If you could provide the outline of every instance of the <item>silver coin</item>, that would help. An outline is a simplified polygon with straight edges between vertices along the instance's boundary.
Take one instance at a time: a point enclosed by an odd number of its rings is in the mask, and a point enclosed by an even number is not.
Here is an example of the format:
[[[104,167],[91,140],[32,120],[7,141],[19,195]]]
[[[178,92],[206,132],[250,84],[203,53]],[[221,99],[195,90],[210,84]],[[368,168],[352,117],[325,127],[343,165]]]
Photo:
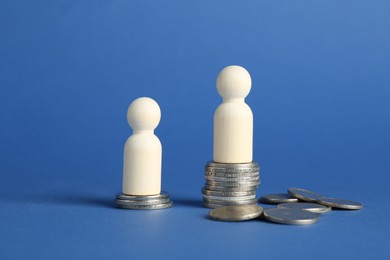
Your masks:
[[[361,204],[361,203],[343,199],[333,198],[329,198],[323,197],[318,199],[317,198],[317,202],[323,205],[335,208],[346,209],[352,209],[354,210],[363,208],[363,204]]]
[[[254,198],[255,199],[237,200],[234,201],[230,200],[214,199],[210,199],[204,198],[203,201],[207,203],[209,203],[223,205],[229,206],[229,205],[252,204],[257,204],[257,200]]]
[[[308,211],[316,213],[325,213],[331,211],[331,207],[328,207],[320,204],[314,203],[284,203],[277,205],[278,208],[293,209],[299,209]]]
[[[221,207],[230,206],[236,206],[237,204],[233,205],[228,205],[215,203],[207,202],[204,201],[203,204],[204,207],[208,208],[212,208],[212,209]],[[249,203],[247,204],[238,204],[239,205],[257,205],[254,203]]]
[[[317,223],[319,219],[320,214],[302,210],[298,209],[288,209],[276,208],[272,208],[270,209],[266,209],[263,214],[266,219],[273,222],[284,224],[289,224],[304,225]]]
[[[239,201],[230,201],[212,200],[205,200],[204,198],[203,203],[211,205],[227,206],[240,205],[257,205],[256,201],[251,200]]]
[[[236,169],[243,170],[260,169],[259,165],[257,164],[235,164],[223,163],[216,165],[218,164],[212,163],[214,164],[205,164],[207,165],[203,168],[206,169]]]
[[[251,182],[258,181],[260,180],[259,176],[251,177],[247,177],[233,178],[219,177],[215,177],[205,176],[205,179],[209,181],[226,182]]]
[[[233,168],[232,167],[216,168],[206,167],[205,169],[205,173],[217,173],[222,174],[220,173],[231,174],[244,174],[259,173],[261,169],[257,168],[241,168],[237,167]]]
[[[216,191],[208,190],[204,188],[202,188],[202,194],[212,196],[231,197],[247,196],[252,195],[256,195],[256,190],[248,191],[230,191],[232,192],[226,191]]]
[[[255,168],[255,167],[259,168],[259,166],[256,162],[242,163],[220,163],[212,161],[209,161],[206,165],[206,167],[217,168]]]
[[[243,200],[254,199],[256,198],[256,194],[253,195],[243,196],[230,197],[222,196],[215,196],[203,195],[203,198],[210,200],[216,200],[233,201],[238,201]]]
[[[117,206],[122,208],[129,209],[160,209],[167,208],[172,206],[172,202],[170,201],[168,193],[164,192],[160,193],[162,194],[150,195],[129,195],[121,193],[117,193],[115,201],[117,205]]]
[[[258,218],[263,212],[263,208],[256,205],[245,205],[241,206],[226,206],[218,208],[211,210],[208,215],[212,219],[222,221],[243,221]]]
[[[205,184],[206,187],[212,187],[212,189],[213,191],[213,188],[234,189],[239,189],[246,190],[258,187],[260,184],[260,182],[244,183],[236,183],[232,182],[228,183],[224,183],[212,182],[206,181]]]
[[[250,170],[228,169],[210,169],[204,171],[204,175],[207,176],[225,177],[230,175],[234,175],[232,176],[233,178],[235,174],[236,175],[243,177],[259,176],[260,173],[258,169],[256,170]]]
[[[205,172],[209,172],[228,173],[236,173],[240,174],[243,173],[247,173],[260,172],[260,168],[256,167],[245,168],[241,167],[205,167]]]
[[[164,199],[169,198],[169,194],[163,191],[159,194],[153,195],[129,195],[122,193],[117,193],[116,195],[116,199],[125,200],[137,200],[154,199]]]
[[[204,188],[207,190],[212,191],[232,192],[239,192],[256,191],[258,187],[259,186],[250,186],[232,187],[228,187],[220,186],[208,185],[206,184]]]
[[[226,205],[215,204],[213,203],[203,202],[203,206],[207,208],[215,209],[216,208],[225,207]]]
[[[211,186],[229,187],[243,187],[254,186],[258,186],[260,183],[260,181],[242,182],[222,182],[212,181],[206,180],[205,184]]]
[[[280,193],[278,194],[266,194],[261,197],[260,201],[263,203],[271,204],[275,204],[291,202],[298,202],[298,199],[288,194]]]
[[[166,203],[161,204],[141,205],[135,205],[130,203],[126,203],[122,201],[116,201],[118,206],[125,209],[129,209],[146,210],[150,210],[163,209],[171,207],[173,204],[171,201]]]
[[[220,171],[205,171],[204,175],[206,176],[204,177],[213,177],[232,178],[237,178],[254,177],[258,177],[259,175],[259,171],[241,172],[235,172],[231,173]]]
[[[154,199],[136,200],[120,200],[121,202],[134,205],[149,205],[162,204],[167,203],[171,200],[168,198],[164,198],[166,199]]]
[[[230,173],[230,174],[234,173],[238,174],[260,172],[260,168],[256,167],[245,168],[239,167],[205,167],[205,172],[208,173],[206,172],[214,173],[212,172],[221,173]]]
[[[289,194],[301,200],[309,202],[316,202],[316,200],[323,197],[323,196],[319,194],[305,189],[297,188],[289,188],[288,191]]]

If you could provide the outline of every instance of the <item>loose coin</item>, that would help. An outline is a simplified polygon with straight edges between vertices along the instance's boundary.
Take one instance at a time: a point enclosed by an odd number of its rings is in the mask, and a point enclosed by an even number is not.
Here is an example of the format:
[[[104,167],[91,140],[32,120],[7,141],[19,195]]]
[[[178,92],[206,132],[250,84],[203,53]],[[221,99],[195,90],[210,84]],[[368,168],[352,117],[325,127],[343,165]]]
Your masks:
[[[277,205],[278,208],[293,209],[299,209],[308,211],[316,213],[325,213],[330,211],[331,209],[331,208],[320,204],[314,203],[284,203]]]
[[[321,195],[316,193],[305,189],[297,188],[289,188],[288,191],[288,193],[294,197],[295,197],[304,201],[311,202],[316,202],[316,200],[324,196]]]
[[[323,197],[318,199],[317,198],[317,202],[323,205],[325,205],[331,207],[343,209],[351,209],[355,210],[363,208],[363,204],[356,202],[348,200],[335,198],[329,198]]]
[[[298,199],[288,194],[280,193],[278,194],[266,194],[262,196],[260,200],[262,203],[275,204],[291,202],[298,202]]]
[[[209,212],[209,217],[215,220],[224,221],[243,221],[253,219],[258,217],[262,214],[263,210],[263,208],[256,205],[241,205],[239,206],[227,206],[221,207],[214,209]]]
[[[288,209],[276,208],[272,208],[270,209],[266,209],[264,212],[264,216],[267,220],[278,223],[285,224],[289,224],[304,225],[317,223],[319,219],[320,214],[306,211],[298,209]]]

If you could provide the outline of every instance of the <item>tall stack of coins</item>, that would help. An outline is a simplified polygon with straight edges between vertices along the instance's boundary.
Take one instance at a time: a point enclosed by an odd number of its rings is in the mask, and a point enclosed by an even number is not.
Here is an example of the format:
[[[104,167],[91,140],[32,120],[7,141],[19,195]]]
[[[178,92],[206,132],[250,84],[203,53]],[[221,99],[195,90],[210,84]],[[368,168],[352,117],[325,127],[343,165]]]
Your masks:
[[[256,192],[259,185],[260,185],[259,166],[256,162],[246,163],[224,163],[208,162],[205,168],[205,185],[202,189],[203,199],[203,205],[208,208],[216,208],[224,206],[243,205],[257,204]]]

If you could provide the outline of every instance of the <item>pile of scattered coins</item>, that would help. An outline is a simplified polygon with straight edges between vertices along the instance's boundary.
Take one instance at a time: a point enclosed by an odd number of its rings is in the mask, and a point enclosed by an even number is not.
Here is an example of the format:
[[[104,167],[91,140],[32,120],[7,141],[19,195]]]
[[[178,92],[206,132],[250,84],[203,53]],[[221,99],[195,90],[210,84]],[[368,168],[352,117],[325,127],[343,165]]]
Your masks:
[[[305,189],[297,188],[289,188],[287,194],[271,194],[263,195],[260,202],[270,204],[277,204],[277,207],[263,210],[263,208],[257,205],[240,205],[220,207],[214,209],[209,212],[209,217],[212,219],[222,221],[243,221],[258,218],[262,216],[269,221],[284,224],[294,224],[301,225],[317,223],[321,214],[328,212],[333,208],[352,210],[360,209],[364,206],[360,203],[343,199],[329,198],[314,192]]]
[[[239,164],[233,164],[210,162],[205,166],[205,185],[202,189],[203,199],[203,205],[208,208],[216,208],[225,206],[242,205],[252,205],[257,203],[256,192],[260,183],[259,170],[259,165],[255,162]]]

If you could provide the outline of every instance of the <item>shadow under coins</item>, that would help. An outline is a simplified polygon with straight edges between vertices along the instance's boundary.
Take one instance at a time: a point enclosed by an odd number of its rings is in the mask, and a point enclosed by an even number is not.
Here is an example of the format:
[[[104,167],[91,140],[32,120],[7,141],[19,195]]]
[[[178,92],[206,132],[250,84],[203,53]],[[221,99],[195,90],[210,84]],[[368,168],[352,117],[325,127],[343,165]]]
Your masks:
[[[114,208],[118,208],[115,203],[114,197],[95,197],[91,195],[90,196],[82,195],[68,194],[66,195],[58,195],[47,197],[41,198],[40,201],[44,203],[48,203],[58,205],[69,205],[82,206],[97,207]],[[199,199],[175,198],[174,197],[170,199],[173,201],[173,205],[176,206],[193,207],[200,208],[204,208],[203,205],[202,200]]]
[[[100,194],[95,194],[91,193],[87,194],[76,193],[66,192],[60,192],[56,192],[34,193],[28,193],[20,194],[20,193],[7,196],[3,196],[4,201],[11,204],[27,204],[31,205],[35,204],[39,205],[56,206],[64,206],[87,207],[113,208],[118,208],[115,203],[115,193],[113,196],[109,196]],[[204,208],[203,203],[201,199],[191,198],[183,198],[172,196],[171,199],[173,203],[173,206],[183,207]]]

